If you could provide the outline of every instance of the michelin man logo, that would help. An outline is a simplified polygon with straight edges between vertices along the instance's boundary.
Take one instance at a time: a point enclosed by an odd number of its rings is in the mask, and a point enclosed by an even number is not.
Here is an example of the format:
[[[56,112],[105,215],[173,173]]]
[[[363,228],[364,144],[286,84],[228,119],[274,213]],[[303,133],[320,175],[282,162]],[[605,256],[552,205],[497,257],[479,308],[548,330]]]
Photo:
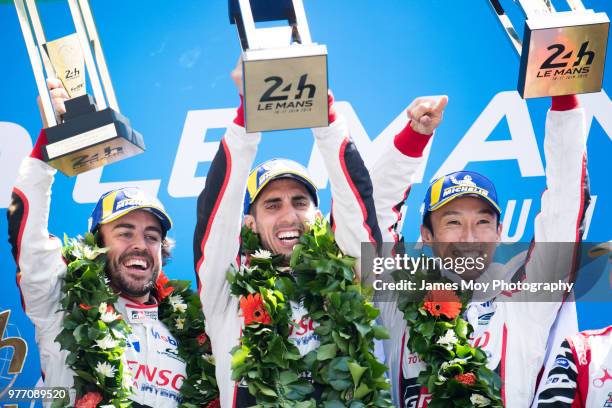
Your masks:
[[[465,175],[463,179],[464,180],[458,180],[453,176],[450,177],[452,183],[456,185],[465,186],[475,187],[478,185],[472,181],[472,177],[469,175]]]

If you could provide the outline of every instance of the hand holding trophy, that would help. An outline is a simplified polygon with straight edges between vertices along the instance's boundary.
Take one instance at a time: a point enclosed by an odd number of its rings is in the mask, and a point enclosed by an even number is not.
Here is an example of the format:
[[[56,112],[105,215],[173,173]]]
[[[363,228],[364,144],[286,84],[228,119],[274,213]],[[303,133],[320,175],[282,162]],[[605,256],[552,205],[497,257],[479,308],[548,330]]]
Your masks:
[[[572,10],[563,12],[556,12],[551,0],[522,0],[518,1],[526,17],[523,40],[521,41],[512,23],[506,14],[500,0],[488,0],[512,44],[520,56],[520,71],[518,83],[518,91],[523,98],[530,98],[567,95],[601,91],[609,29],[609,19],[606,13],[596,13],[592,10],[586,9],[580,0],[566,0]]]
[[[47,42],[34,0],[14,0],[22,31],[38,89],[42,114],[47,137],[49,143],[43,148],[43,156],[46,162],[67,175],[71,176],[144,152],[143,137],[131,127],[129,120],[120,113],[90,8],[87,0],[67,0],[77,33]],[[89,74],[94,96],[88,95],[85,79],[85,71]],[[45,77],[58,79],[51,79],[45,84]]]

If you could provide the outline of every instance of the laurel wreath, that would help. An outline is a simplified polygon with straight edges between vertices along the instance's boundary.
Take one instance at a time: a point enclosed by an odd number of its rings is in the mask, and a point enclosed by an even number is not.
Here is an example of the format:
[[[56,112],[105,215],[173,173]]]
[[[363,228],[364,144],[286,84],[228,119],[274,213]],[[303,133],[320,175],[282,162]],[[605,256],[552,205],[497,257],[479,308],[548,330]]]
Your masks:
[[[471,292],[441,291],[428,291],[418,290],[399,298],[398,307],[403,314],[410,334],[406,346],[408,351],[415,352],[427,367],[419,373],[418,383],[426,386],[431,399],[428,403],[428,408],[467,407],[487,407],[502,408],[501,391],[501,380],[498,374],[486,367],[487,356],[480,348],[471,346],[468,340],[474,329],[462,316],[471,297]],[[448,283],[452,281],[442,276],[439,270],[420,270],[414,273],[403,270],[394,272],[395,280],[409,280],[416,283],[415,287],[422,288],[422,281]]]
[[[353,282],[355,259],[341,253],[330,227],[325,221],[320,220],[310,227],[293,250],[289,272],[282,255],[273,255],[262,249],[258,236],[246,227],[242,232],[243,249],[248,258],[248,265],[241,266],[239,271],[229,270],[228,277],[232,294],[240,299],[245,322],[239,345],[232,350],[232,379],[244,382],[260,407],[365,407],[391,407],[389,384],[383,373],[388,369],[373,356],[374,339],[388,339],[387,330],[373,323],[380,312],[365,298],[360,285]],[[302,357],[297,348],[288,338],[292,327],[290,301],[303,302],[308,314],[316,323],[315,333],[319,338],[320,346]],[[321,403],[311,396],[314,388],[313,383],[322,386]],[[313,382],[304,378],[309,372]]]
[[[71,238],[65,237],[62,253],[67,265],[67,272],[62,289],[62,297],[60,311],[64,312],[63,329],[55,339],[60,345],[61,349],[69,352],[65,362],[75,373],[74,382],[77,398],[76,406],[103,406],[128,407],[132,405],[129,398],[133,393],[133,379],[125,358],[126,341],[131,328],[113,306],[119,297],[109,285],[105,270],[107,248],[98,248],[94,235],[87,233],[85,237]],[[182,397],[181,407],[194,408],[214,402],[218,396],[218,392],[210,342],[204,333],[205,322],[199,298],[190,288],[190,281],[166,280],[157,290],[159,318],[177,339],[179,356],[186,362],[186,377],[180,389]],[[69,400],[55,401],[54,406],[63,407],[68,406]]]

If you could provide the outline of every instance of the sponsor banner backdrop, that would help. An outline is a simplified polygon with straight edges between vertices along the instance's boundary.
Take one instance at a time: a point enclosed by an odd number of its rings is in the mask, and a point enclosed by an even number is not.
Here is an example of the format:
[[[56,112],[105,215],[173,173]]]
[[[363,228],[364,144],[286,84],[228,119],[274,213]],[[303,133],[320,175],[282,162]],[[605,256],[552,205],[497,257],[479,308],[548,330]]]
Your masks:
[[[327,45],[329,84],[335,95],[337,110],[347,118],[353,137],[367,164],[371,167],[394,136],[406,123],[405,109],[416,96],[448,94],[449,101],[444,120],[426,154],[426,164],[409,193],[403,229],[407,241],[418,241],[419,209],[429,181],[437,175],[465,168],[487,174],[496,184],[503,213],[505,242],[529,241],[533,233],[533,220],[540,208],[540,195],[545,187],[543,150],[544,124],[550,98],[522,101],[516,90],[520,62],[486,1],[450,2],[445,0],[368,2],[304,0],[313,40]],[[241,50],[235,26],[229,24],[226,1],[131,2],[91,0],[91,4],[121,110],[144,137],[147,150],[142,155],[71,178],[59,174],[54,182],[49,230],[57,236],[84,234],[95,201],[102,193],[119,186],[137,185],[155,194],[164,204],[176,223],[170,235],[178,241],[172,261],[166,268],[168,276],[193,280],[192,242],[196,201],[226,125],[234,116],[239,99],[229,75]],[[12,311],[3,337],[22,337],[29,346],[21,374],[7,373],[13,350],[0,342],[0,393],[9,385],[31,387],[41,377],[33,327],[22,311],[7,234],[6,211],[19,162],[29,153],[42,125],[36,103],[37,91],[13,3],[5,0],[0,1],[0,76],[2,83],[0,114],[0,311]],[[610,241],[610,209],[609,162],[612,132],[612,102],[607,91],[612,87],[612,73],[607,69],[602,92],[579,97],[587,113],[589,172],[593,197],[585,238],[592,242]],[[308,167],[321,190],[322,211],[328,212],[330,195],[327,176],[309,130],[264,133],[256,162],[280,156],[299,161]],[[74,32],[66,2],[41,0],[39,7],[47,38],[54,39]],[[580,329],[596,328],[611,324],[612,304],[604,302],[577,302]],[[612,15],[612,6],[607,0],[585,0],[586,6]],[[523,28],[517,6],[508,1],[506,6],[521,33]],[[604,272],[597,287],[610,288],[609,277]]]

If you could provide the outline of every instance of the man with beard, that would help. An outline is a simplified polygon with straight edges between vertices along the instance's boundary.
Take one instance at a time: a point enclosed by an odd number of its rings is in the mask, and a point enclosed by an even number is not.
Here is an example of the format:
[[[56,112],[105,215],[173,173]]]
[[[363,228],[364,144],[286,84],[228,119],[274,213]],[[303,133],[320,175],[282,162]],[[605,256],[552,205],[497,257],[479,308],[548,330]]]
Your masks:
[[[547,119],[544,146],[546,162],[546,190],[543,195],[541,211],[534,221],[534,239],[529,250],[515,256],[506,264],[492,263],[484,269],[460,275],[451,270],[444,270],[442,275],[454,282],[468,281],[487,282],[496,279],[510,280],[514,278],[528,282],[544,282],[551,278],[551,271],[557,276],[568,277],[573,269],[573,244],[562,246],[553,243],[578,243],[581,237],[585,212],[590,200],[586,175],[586,133],[583,113],[575,96],[554,97]],[[496,371],[502,379],[502,400],[507,407],[529,407],[534,396],[538,375],[542,367],[552,326],[563,301],[560,297],[550,297],[551,302],[532,302],[537,298],[524,293],[488,293],[486,298],[469,302],[464,317],[474,328],[471,344],[481,348],[488,356],[488,368]],[[429,246],[436,257],[485,256],[491,261],[502,232],[501,213],[494,184],[480,173],[459,171],[438,178],[430,185],[425,198],[421,232],[423,243]],[[399,220],[399,209],[405,200],[413,177],[422,162],[422,151],[441,119],[441,112],[435,111],[436,99],[425,99],[407,109],[412,129],[404,130],[411,134],[406,143],[392,145],[371,171],[377,215],[385,242],[399,242],[399,235],[395,228]],[[395,301],[379,302],[383,324],[390,332],[391,338],[385,341],[385,352],[390,371],[394,403],[401,408],[426,407],[429,397],[426,387],[416,381],[425,366],[416,353],[407,348],[409,329]],[[416,123],[415,118],[428,116],[427,125]],[[505,295],[512,298],[500,302]]]
[[[166,236],[173,223],[158,200],[138,188],[122,188],[105,193],[98,202],[90,218],[89,232],[97,234],[99,244],[108,247],[106,268],[110,286],[120,295],[114,307],[131,328],[124,354],[134,379],[134,393],[131,397],[133,407],[177,407],[180,399],[179,390],[185,375],[185,362],[177,355],[177,343],[163,323],[159,322],[157,313],[158,303],[155,288],[164,260],[170,256],[171,240]],[[42,160],[41,148],[48,142],[43,129],[31,154],[21,164],[8,213],[9,235],[15,261],[18,267],[17,278],[25,311],[35,326],[45,386],[72,388],[74,372],[66,365],[67,350],[61,350],[56,338],[63,328],[63,313],[59,313],[62,282],[68,268],[62,256],[60,239],[48,233],[51,188],[56,171]],[[65,112],[64,100],[68,98],[59,80],[48,80],[55,112],[60,115]],[[77,399],[76,407],[81,405]]]
[[[239,343],[243,321],[239,313],[239,299],[231,295],[226,275],[229,269],[243,261],[240,257],[240,234],[243,215],[245,225],[259,235],[264,248],[274,254],[283,254],[289,258],[304,231],[304,224],[314,222],[319,217],[317,188],[304,167],[290,160],[276,159],[264,163],[251,170],[261,137],[261,133],[245,133],[243,107],[241,103],[234,120],[227,129],[207,176],[205,188],[198,199],[197,225],[194,236],[194,259],[207,327],[216,363],[216,374],[222,407],[242,407],[255,405],[255,401],[246,387],[232,381],[231,350]],[[333,200],[332,211],[335,239],[344,254],[359,258],[362,241],[376,245],[380,240],[380,232],[375,218],[370,177],[354,144],[349,137],[347,126],[342,118],[335,115],[331,95],[329,101],[329,127],[313,129],[316,143],[323,157],[330,181]],[[305,305],[292,302],[292,319],[301,329],[292,330],[290,337],[303,356],[320,345],[314,330],[313,321],[307,316]],[[240,62],[232,74],[238,90],[242,92],[242,71]]]

